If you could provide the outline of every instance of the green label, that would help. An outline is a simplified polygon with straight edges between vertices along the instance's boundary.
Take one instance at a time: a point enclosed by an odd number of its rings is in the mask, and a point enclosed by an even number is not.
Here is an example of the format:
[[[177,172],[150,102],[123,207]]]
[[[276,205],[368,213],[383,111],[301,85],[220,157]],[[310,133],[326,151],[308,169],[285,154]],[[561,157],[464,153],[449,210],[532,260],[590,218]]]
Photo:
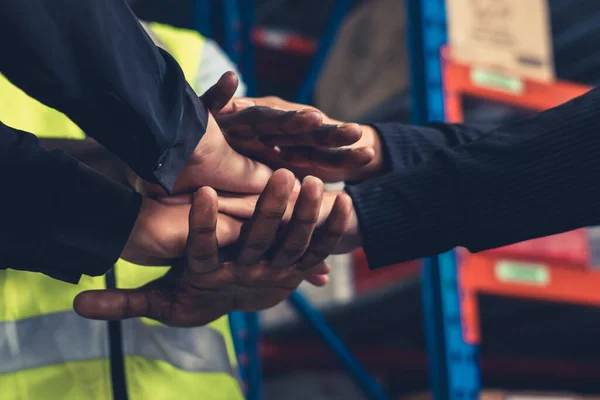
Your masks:
[[[472,82],[476,85],[482,87],[499,90],[515,94],[521,94],[523,91],[523,83],[521,79],[514,76],[510,76],[486,69],[480,68],[472,68],[470,73]]]
[[[520,283],[541,286],[545,286],[549,284],[550,280],[550,273],[547,267],[543,265],[530,263],[525,263],[510,261],[500,261],[496,264],[495,271],[495,275],[498,280],[504,282]]]

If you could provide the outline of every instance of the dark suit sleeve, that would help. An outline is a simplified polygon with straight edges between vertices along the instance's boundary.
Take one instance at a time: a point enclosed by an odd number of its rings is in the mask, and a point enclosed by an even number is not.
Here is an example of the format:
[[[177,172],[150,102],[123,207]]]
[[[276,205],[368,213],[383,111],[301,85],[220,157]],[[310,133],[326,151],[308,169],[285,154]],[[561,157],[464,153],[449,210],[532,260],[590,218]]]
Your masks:
[[[157,48],[153,43],[123,0],[25,0],[0,2],[0,70],[10,80],[34,98],[65,113],[87,133],[128,163],[137,174],[148,181],[161,184],[167,190],[171,189],[179,172],[197,145],[206,128],[208,113],[204,106],[187,83],[177,62],[166,52]]]
[[[9,128],[0,123],[0,181],[3,187],[1,198],[0,219],[0,267],[42,272],[52,277],[76,284],[82,274],[91,275],[102,275],[116,263],[139,213],[141,198],[139,194],[101,175],[60,151],[48,151],[43,149],[34,135]]]
[[[377,132],[381,138],[384,163],[384,172],[399,171],[411,166],[418,164],[431,157],[436,151],[469,143],[485,133],[481,130],[461,124],[451,124],[433,123],[426,126],[417,127],[400,123],[372,123],[371,125]]]
[[[348,188],[357,212],[365,250],[371,267],[375,268],[425,256],[431,256],[461,245],[472,251],[479,251],[533,238],[545,236],[600,223],[600,92],[598,88],[570,102],[532,117],[494,130],[467,144],[454,147],[440,148],[433,156],[424,162]]]

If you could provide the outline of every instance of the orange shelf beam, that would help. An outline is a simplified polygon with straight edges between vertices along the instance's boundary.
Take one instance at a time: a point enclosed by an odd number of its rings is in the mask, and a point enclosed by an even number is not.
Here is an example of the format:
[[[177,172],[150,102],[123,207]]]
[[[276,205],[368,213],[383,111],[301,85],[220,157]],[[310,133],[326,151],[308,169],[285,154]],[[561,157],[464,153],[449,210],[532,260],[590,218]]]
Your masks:
[[[588,86],[561,81],[550,83],[537,82],[529,79],[521,79],[522,91],[517,94],[478,85],[472,81],[472,73],[474,67],[453,61],[449,49],[445,47],[442,51],[444,88],[446,93],[445,103],[447,120],[454,123],[459,123],[463,121],[461,97],[465,95],[491,100],[537,111],[542,111],[559,105],[583,94],[592,89]]]
[[[590,269],[585,270],[570,268],[566,266],[538,263],[534,265],[545,267],[548,274],[548,281],[543,284],[508,282],[498,279],[496,271],[498,264],[503,259],[484,254],[472,254],[465,256],[461,262],[459,270],[459,279],[463,293],[462,297],[461,306],[463,325],[463,335],[466,342],[474,344],[479,343],[480,339],[479,312],[477,300],[477,294],[482,293],[505,296],[596,306],[600,307],[600,272]]]

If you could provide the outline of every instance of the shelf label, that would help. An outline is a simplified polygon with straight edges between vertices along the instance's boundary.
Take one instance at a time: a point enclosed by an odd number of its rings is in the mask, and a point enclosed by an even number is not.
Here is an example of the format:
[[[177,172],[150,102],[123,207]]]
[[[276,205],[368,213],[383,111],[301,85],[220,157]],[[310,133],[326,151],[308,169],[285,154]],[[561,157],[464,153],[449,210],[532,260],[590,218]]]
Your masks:
[[[470,71],[471,80],[475,85],[486,88],[493,89],[517,95],[523,94],[524,86],[523,81],[519,77],[503,74],[487,69],[474,67]]]
[[[495,267],[495,276],[499,281],[509,283],[519,283],[540,286],[547,286],[550,282],[550,273],[548,269],[545,265],[539,264],[510,261],[498,261]]]

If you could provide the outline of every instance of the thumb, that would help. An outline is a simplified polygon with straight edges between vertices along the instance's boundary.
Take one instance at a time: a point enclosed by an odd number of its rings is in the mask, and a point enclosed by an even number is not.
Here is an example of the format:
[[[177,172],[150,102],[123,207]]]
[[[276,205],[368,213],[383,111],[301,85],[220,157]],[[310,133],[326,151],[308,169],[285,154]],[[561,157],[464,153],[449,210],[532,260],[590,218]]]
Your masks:
[[[216,114],[224,107],[228,104],[233,97],[237,89],[239,82],[237,75],[234,72],[230,71],[223,74],[216,84],[207,90],[201,97],[205,105],[211,113]]]
[[[86,318],[102,320],[119,320],[136,317],[151,317],[149,314],[152,307],[150,306],[151,298],[145,290],[95,290],[85,291],[77,295],[74,300],[74,310],[81,316]]]

